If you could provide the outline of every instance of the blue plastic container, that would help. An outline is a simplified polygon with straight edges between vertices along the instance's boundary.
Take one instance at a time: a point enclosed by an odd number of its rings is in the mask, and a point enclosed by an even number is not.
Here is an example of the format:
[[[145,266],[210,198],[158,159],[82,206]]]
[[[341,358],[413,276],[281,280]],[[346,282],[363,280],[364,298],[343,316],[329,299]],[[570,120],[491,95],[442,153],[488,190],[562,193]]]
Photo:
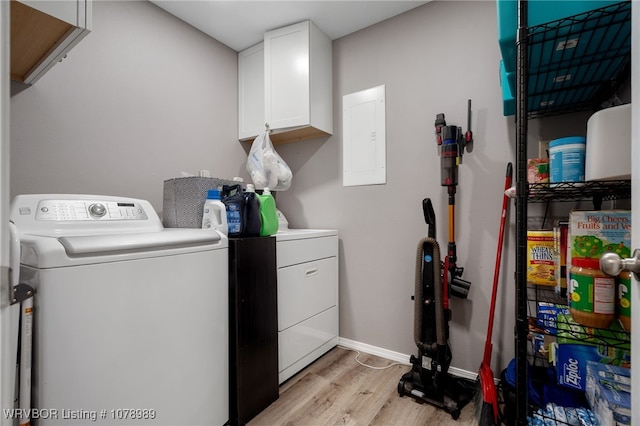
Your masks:
[[[502,92],[503,104],[503,116],[510,116],[515,115],[515,99],[509,79],[515,80],[515,73],[507,73],[504,66],[503,60],[500,60],[500,80]],[[515,86],[515,83],[512,84]]]
[[[615,4],[621,0],[558,0],[552,1],[544,0],[528,1],[528,26],[536,26]],[[515,72],[516,62],[517,9],[517,0],[497,0],[498,41],[507,72]],[[589,43],[588,39],[582,38],[574,48],[560,49],[551,42],[535,45],[532,56],[537,57],[549,55],[549,59],[544,59],[544,63],[569,60],[573,57],[581,57],[590,50],[589,46],[597,45],[603,47],[603,43]],[[587,37],[600,41],[605,34],[600,34],[596,28],[588,33]],[[622,39],[608,40],[607,44],[618,44],[626,41]],[[606,37],[617,37],[616,31],[608,31]],[[570,28],[564,28],[556,35],[560,36],[564,33],[569,33]],[[583,28],[582,34],[586,34]]]
[[[554,140],[549,143],[550,175],[549,179],[550,183],[569,182],[581,182],[585,180],[585,158],[586,138],[579,136],[573,136]]]

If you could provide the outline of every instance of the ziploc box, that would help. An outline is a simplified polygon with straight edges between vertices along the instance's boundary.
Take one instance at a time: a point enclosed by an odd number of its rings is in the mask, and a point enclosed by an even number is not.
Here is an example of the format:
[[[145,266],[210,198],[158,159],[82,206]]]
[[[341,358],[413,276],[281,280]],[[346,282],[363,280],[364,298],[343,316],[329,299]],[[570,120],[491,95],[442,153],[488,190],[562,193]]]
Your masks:
[[[557,319],[558,327],[557,339],[558,343],[556,366],[558,384],[575,389],[586,390],[586,383],[587,365],[589,361],[626,367],[631,367],[630,346],[630,336],[621,329],[617,321],[607,330],[598,330],[580,325],[574,321],[570,315],[559,314]]]
[[[538,325],[544,329],[545,333],[556,335],[558,328],[558,315],[562,314],[569,315],[569,311],[567,306],[548,302],[538,302],[537,307],[537,319]]]
[[[601,426],[610,426],[631,425],[631,384],[630,369],[611,365],[602,364],[591,361],[587,363],[587,369],[586,394],[587,400],[595,416]]]

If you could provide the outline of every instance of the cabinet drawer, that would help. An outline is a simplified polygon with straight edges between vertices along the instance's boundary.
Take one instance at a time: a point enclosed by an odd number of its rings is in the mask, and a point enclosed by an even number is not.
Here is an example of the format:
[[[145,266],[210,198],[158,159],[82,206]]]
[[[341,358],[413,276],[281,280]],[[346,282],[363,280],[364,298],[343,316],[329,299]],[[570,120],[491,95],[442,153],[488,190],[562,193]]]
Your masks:
[[[337,284],[338,280],[337,273],[337,257],[332,257],[324,259],[300,264],[278,269],[278,330],[282,331],[337,304]]]
[[[338,307],[335,306],[330,309],[323,312],[278,334],[279,344],[279,371],[281,372],[311,353],[315,350],[333,339],[337,338],[338,332]],[[314,360],[310,359],[307,364]],[[302,364],[299,369],[304,367]]]
[[[283,241],[277,241],[277,267],[280,268],[301,263],[329,257],[337,256],[338,252],[338,240],[337,236],[326,236],[328,237],[313,238]]]

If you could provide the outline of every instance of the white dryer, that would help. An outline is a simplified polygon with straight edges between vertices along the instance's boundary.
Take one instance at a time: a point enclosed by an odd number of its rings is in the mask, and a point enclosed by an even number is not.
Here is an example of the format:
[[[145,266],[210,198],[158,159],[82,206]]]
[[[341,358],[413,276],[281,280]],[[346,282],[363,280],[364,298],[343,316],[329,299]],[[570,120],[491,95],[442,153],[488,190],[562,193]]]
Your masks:
[[[17,226],[21,241],[21,282],[34,287],[33,406],[44,413],[37,425],[65,424],[96,424],[113,425],[221,425],[228,421],[228,239],[219,232],[195,229],[165,229],[148,201],[106,195],[18,195],[12,202],[11,219]]]
[[[303,229],[289,229],[285,216],[279,211],[279,230],[276,236],[276,248],[278,273],[278,335],[279,357],[279,383],[283,382],[338,344],[339,323],[338,230]]]

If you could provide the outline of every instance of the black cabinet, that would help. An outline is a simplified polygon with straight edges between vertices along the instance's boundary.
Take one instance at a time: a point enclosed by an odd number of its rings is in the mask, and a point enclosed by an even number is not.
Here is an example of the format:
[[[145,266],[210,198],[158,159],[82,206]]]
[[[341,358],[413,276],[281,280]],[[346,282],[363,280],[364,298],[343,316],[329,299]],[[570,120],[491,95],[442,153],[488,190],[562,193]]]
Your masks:
[[[255,238],[229,238],[229,321],[230,355],[229,360],[230,404],[229,421],[231,425],[244,425],[279,397],[278,376],[277,291],[276,247],[275,237],[257,237]]]

